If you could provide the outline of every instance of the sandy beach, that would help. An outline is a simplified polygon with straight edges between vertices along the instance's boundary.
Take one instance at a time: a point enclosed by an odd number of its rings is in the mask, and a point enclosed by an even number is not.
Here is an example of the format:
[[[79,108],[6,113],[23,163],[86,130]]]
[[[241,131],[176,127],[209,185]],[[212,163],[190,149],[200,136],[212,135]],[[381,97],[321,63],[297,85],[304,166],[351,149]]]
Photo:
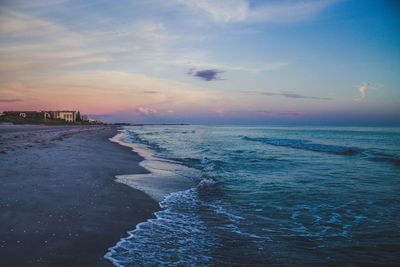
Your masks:
[[[116,175],[142,173],[148,171],[137,164],[143,159],[130,149],[111,142],[107,139],[117,134],[117,126],[53,126],[31,125],[9,125],[1,124],[0,129],[0,260],[0,266],[111,266],[110,262],[104,259],[104,253],[138,223],[150,218],[159,207],[158,203],[142,192],[114,181]]]

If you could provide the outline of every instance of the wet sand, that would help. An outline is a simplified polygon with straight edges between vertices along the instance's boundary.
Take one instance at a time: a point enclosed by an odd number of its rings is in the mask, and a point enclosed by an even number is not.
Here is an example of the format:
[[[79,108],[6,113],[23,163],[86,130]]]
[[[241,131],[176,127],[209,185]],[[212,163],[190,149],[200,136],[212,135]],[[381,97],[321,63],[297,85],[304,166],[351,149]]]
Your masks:
[[[112,126],[51,126],[29,125],[0,125],[0,266],[111,266],[110,262],[103,258],[109,247],[113,246],[140,222],[144,221],[153,216],[153,212],[159,209],[158,203],[142,192],[114,181],[116,175],[148,173],[146,169],[137,164],[143,159],[127,147],[123,147],[107,139],[117,134],[117,128]]]

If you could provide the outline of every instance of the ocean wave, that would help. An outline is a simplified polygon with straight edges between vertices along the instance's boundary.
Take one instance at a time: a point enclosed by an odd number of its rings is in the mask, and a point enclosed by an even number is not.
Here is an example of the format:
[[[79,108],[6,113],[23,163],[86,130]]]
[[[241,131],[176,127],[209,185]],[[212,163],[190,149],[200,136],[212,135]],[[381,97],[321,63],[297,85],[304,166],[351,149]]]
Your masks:
[[[211,186],[215,185],[217,183],[214,180],[210,179],[204,179],[202,180],[201,180],[197,186],[197,189],[201,190],[206,189]]]
[[[112,262],[115,266],[189,266],[206,265],[210,260],[210,250],[214,245],[212,236],[210,236],[203,222],[199,216],[197,210],[199,209],[200,201],[197,193],[197,189],[193,188],[189,190],[173,193],[159,204],[164,210],[155,213],[156,219],[150,219],[144,223],[138,224],[135,230],[129,232],[129,237],[121,239],[116,246],[112,247],[104,257]]]
[[[151,142],[141,137],[142,136],[133,131],[127,131],[126,133],[130,138],[132,143],[140,143],[145,145],[158,152],[163,152],[167,150],[158,144],[153,142]],[[142,134],[145,135],[151,135],[149,134]]]
[[[356,148],[332,145],[320,144],[312,143],[311,141],[298,139],[289,139],[269,138],[265,137],[255,138],[251,138],[246,136],[242,138],[245,140],[265,143],[270,145],[279,146],[289,147],[297,149],[301,149],[319,152],[324,152],[336,154],[347,155],[352,155],[356,154],[360,152],[360,150]]]
[[[396,166],[400,166],[400,157],[394,155],[383,153],[372,152],[370,157],[367,158],[368,160],[378,162],[386,162],[391,163]]]
[[[201,161],[202,167],[203,165],[203,170],[207,171],[211,171],[215,169],[216,165],[215,164],[213,160],[212,162],[212,160],[205,157],[203,157]]]
[[[174,158],[174,157],[169,159],[173,160],[189,167],[198,169],[207,172],[211,172],[219,168],[223,163],[222,161],[216,160],[212,160],[205,157],[201,158],[202,159],[196,158]]]

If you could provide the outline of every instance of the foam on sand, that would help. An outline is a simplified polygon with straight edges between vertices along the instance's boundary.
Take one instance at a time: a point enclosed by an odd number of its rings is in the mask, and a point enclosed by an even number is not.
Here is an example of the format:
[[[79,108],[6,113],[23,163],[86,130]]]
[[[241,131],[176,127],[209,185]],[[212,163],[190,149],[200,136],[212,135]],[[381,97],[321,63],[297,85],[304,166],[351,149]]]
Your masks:
[[[118,175],[116,181],[127,185],[144,192],[157,201],[160,202],[167,196],[174,192],[183,191],[196,186],[197,182],[201,177],[201,172],[166,159],[158,158],[153,155],[154,152],[142,144],[136,143],[129,143],[123,139],[128,138],[125,131],[121,130],[117,135],[109,139],[111,141],[131,148],[145,159],[139,164],[151,173],[145,174],[136,174]]]

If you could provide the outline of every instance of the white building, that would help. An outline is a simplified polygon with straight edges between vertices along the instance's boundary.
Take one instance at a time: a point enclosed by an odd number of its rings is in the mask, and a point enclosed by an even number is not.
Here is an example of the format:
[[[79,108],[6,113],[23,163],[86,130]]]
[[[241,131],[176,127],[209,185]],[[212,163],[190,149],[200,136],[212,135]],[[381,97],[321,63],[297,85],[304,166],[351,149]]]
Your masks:
[[[50,117],[53,119],[61,119],[70,122],[74,122],[76,121],[76,117],[77,113],[76,111],[48,111],[49,114],[50,112]]]

